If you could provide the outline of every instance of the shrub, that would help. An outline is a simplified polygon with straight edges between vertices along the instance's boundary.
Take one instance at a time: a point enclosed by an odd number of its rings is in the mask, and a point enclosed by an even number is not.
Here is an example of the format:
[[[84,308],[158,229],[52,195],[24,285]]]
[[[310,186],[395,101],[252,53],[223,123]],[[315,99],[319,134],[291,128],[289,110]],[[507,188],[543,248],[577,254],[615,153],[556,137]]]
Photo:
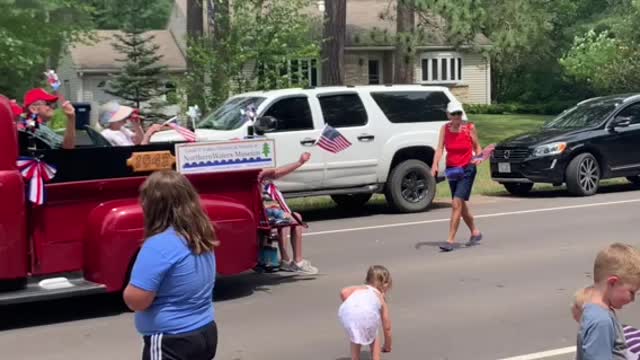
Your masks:
[[[516,103],[494,104],[465,104],[464,107],[466,112],[470,114],[527,114],[550,115],[556,115],[578,103],[577,99],[576,101],[557,101],[539,104],[520,104]]]

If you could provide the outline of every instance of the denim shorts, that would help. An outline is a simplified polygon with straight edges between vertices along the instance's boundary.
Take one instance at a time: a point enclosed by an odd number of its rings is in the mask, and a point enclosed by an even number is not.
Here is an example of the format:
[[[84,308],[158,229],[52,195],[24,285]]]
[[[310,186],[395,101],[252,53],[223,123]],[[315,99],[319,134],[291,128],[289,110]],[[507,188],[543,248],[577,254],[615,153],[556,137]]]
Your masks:
[[[467,201],[469,200],[476,175],[477,171],[476,166],[471,164],[464,168],[464,176],[459,180],[448,180],[451,191],[452,198],[458,198]]]
[[[268,208],[266,209],[267,217],[269,218],[279,220],[284,219],[286,218],[286,214],[283,210],[276,208]]]

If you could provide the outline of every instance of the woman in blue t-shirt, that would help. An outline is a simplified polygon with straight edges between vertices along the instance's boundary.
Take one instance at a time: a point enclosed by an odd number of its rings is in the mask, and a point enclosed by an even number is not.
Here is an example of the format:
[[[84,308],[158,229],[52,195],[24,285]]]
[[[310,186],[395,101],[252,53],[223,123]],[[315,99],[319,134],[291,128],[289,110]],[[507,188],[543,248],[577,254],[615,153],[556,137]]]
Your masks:
[[[141,203],[145,220],[145,240],[134,264],[130,282],[124,292],[124,300],[129,308],[135,311],[135,326],[144,339],[143,360],[209,360],[215,357],[217,345],[217,334],[212,297],[216,274],[216,265],[213,250],[218,244],[213,227],[200,204],[198,194],[192,185],[184,176],[173,171],[159,171],[150,175],[141,188]]]

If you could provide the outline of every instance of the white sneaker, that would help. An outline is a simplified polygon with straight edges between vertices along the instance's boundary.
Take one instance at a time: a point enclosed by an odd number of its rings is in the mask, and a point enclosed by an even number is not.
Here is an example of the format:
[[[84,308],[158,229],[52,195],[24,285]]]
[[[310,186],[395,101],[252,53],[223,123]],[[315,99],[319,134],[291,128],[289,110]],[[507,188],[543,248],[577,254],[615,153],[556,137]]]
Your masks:
[[[301,262],[297,263],[293,261],[291,262],[291,266],[294,272],[311,275],[317,274],[319,272],[318,268],[315,267],[311,265],[311,263],[307,260],[302,260]]]

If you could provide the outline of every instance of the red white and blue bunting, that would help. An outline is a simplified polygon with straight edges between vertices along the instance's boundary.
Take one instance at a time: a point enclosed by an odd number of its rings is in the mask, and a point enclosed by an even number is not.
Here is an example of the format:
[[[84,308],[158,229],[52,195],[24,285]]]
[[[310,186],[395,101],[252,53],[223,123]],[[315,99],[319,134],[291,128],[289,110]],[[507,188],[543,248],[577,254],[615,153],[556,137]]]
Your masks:
[[[22,175],[28,182],[28,188],[29,200],[36,205],[42,205],[45,201],[45,194],[44,183],[50,181],[55,176],[56,168],[43,162],[38,159],[29,157],[20,157],[17,161],[18,170],[20,171]]]

